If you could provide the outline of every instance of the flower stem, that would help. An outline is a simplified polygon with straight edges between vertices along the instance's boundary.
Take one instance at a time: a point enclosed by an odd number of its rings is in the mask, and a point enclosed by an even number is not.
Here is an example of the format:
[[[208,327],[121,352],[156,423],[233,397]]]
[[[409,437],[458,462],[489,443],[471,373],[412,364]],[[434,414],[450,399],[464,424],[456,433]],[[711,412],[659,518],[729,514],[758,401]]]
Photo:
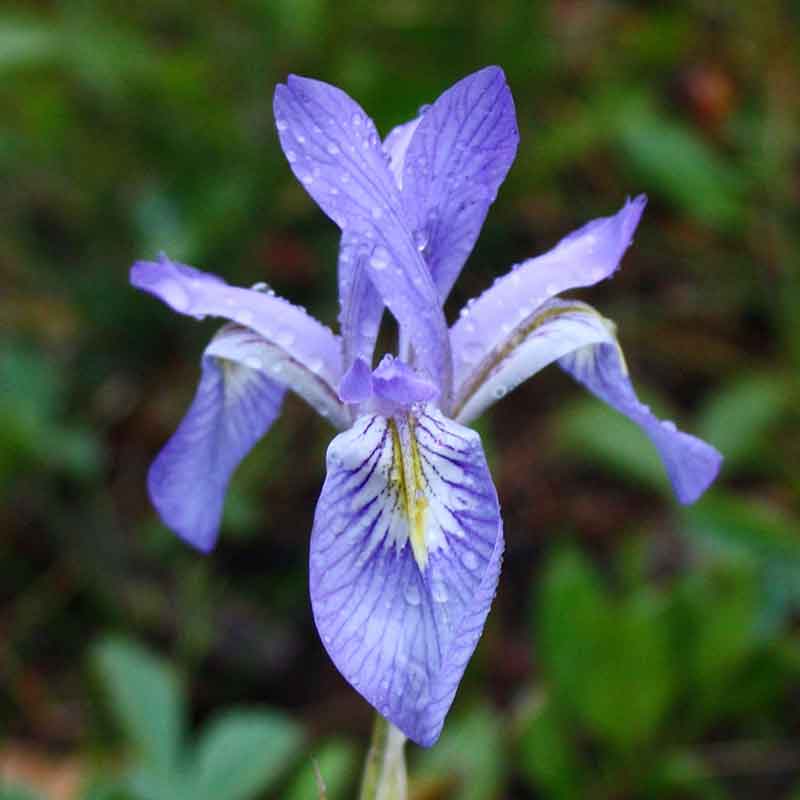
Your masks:
[[[382,716],[376,712],[371,742],[366,758],[360,796],[360,800],[407,800],[407,782],[404,752],[405,736]]]

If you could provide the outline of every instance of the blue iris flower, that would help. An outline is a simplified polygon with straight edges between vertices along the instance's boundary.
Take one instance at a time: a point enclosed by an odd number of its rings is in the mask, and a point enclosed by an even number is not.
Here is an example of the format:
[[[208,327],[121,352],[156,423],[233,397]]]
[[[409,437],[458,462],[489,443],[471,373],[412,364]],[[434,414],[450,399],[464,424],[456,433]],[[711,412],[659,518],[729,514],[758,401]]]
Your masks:
[[[217,537],[225,493],[232,471],[278,417],[286,389],[295,391],[340,431],[327,451],[327,474],[316,509],[310,545],[310,592],[315,623],[330,657],[350,684],[406,735],[423,746],[436,742],[464,671],[480,637],[498,583],[504,545],[500,509],[479,436],[466,425],[519,384],[553,361],[598,397],[639,425],[657,448],[679,501],[693,503],[716,477],[722,458],[713,447],[657,418],[636,398],[613,325],[584,302],[557,298],[562,291],[596,284],[614,273],[645,208],[644,196],[627,202],[617,214],[588,223],[544,255],[521,262],[465,307],[449,328],[442,308],[515,156],[518,140],[514,104],[502,70],[491,66],[461,80],[382,141],[368,115],[340,88],[294,75],[274,92],[275,123],[289,166],[313,199],[342,231],[338,268],[340,336],[273,292],[232,287],[219,278],[167,259],[134,264],[130,281],[182,314],[228,319],[204,352],[199,387],[185,418],[150,468],[149,493],[164,523],[199,550],[210,551]],[[375,362],[375,343],[385,308],[397,319],[399,351]]]

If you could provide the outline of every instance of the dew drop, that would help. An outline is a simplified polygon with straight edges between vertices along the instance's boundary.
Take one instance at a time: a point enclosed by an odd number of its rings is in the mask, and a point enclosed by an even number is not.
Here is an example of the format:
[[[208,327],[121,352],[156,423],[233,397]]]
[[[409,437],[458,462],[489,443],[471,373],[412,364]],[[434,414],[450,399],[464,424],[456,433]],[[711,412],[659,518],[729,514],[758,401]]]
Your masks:
[[[181,312],[185,311],[189,308],[190,300],[188,295],[181,285],[170,279],[159,284],[157,288],[166,303],[170,305],[175,310]]]
[[[294,163],[297,159],[297,155],[295,151],[291,150],[287,150],[285,154],[287,159],[290,163]]]
[[[465,567],[470,570],[475,570],[479,564],[479,560],[477,556],[473,551],[469,550],[465,550],[461,557],[462,562]]]
[[[551,295],[558,293],[559,289],[558,285],[554,283],[548,283],[545,288],[546,294]]]
[[[245,326],[249,326],[253,321],[253,314],[251,311],[244,309],[246,310],[241,310],[235,313],[234,320],[240,324]]]
[[[493,389],[492,393],[495,399],[500,399],[504,397],[507,393],[507,387],[503,384],[499,384]]]
[[[382,218],[383,212],[380,207],[376,206],[371,209],[371,215],[373,219],[378,220]]]
[[[323,367],[323,363],[322,359],[316,358],[309,362],[308,366],[309,370],[315,373],[319,373]]]
[[[327,152],[331,155],[336,155],[340,153],[340,149],[335,143],[331,142],[326,147]]]
[[[434,581],[431,587],[431,594],[434,601],[438,603],[445,603],[448,599],[448,594],[446,586],[441,581]]]
[[[414,242],[416,247],[419,252],[423,252],[426,248],[428,243],[428,238],[426,232],[423,230],[416,230],[413,235]]]
[[[289,126],[287,121],[282,118],[276,118],[276,127],[279,131],[283,131],[287,130]]]
[[[262,363],[260,358],[256,356],[249,356],[244,359],[243,363],[247,367],[256,370],[260,370],[262,366]]]
[[[291,346],[294,342],[296,337],[294,333],[288,330],[283,330],[278,333],[276,340],[281,347],[287,347]]]
[[[307,185],[311,185],[314,181],[314,176],[310,173],[306,173],[302,175],[301,174],[300,179],[303,183]]]
[[[421,599],[419,591],[416,585],[412,583],[406,585],[404,592],[404,598],[409,605],[416,606],[420,604]]]
[[[663,428],[670,432],[676,432],[677,428],[676,424],[670,420],[662,420],[661,424]]]
[[[389,253],[384,247],[379,246],[374,249],[369,261],[371,267],[376,270],[381,270],[385,268],[389,265]]]
[[[303,144],[305,143],[306,139],[304,135],[298,133],[296,136],[298,143]]]
[[[363,119],[361,114],[357,112],[354,112],[351,118],[351,122],[353,126],[358,127],[362,126]]]

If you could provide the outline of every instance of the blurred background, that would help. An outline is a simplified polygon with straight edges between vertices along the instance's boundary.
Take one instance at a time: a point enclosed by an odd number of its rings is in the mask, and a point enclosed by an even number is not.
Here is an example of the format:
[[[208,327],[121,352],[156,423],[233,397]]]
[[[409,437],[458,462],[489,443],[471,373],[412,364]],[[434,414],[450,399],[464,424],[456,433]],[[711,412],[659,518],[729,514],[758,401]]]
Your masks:
[[[644,436],[552,368],[521,387],[479,421],[504,511],[507,551],[499,594],[438,746],[428,752],[409,747],[412,798],[800,798],[800,102],[800,3],[775,0],[691,0],[684,2],[405,0],[384,4],[319,0],[156,1],[44,1],[2,5],[0,18],[0,797],[97,800],[228,800],[318,797],[315,764],[332,799],[354,797],[372,712],[336,672],[315,633],[307,595],[307,548],[331,429],[297,398],[232,481],[220,544],[210,558],[187,549],[157,521],[144,493],[147,465],[177,425],[195,389],[201,351],[218,325],[180,317],[128,285],[128,266],[160,251],[245,286],[261,280],[332,326],[336,318],[335,263],[338,233],[292,177],[276,140],[271,109],[273,86],[291,71],[337,83],[362,103],[384,133],[465,74],[492,62],[504,67],[516,101],[522,143],[516,161],[447,308],[450,316],[514,262],[543,251],[589,219],[615,212],[627,196],[645,191],[651,199],[633,245],[615,279],[580,295],[615,320],[640,394],[659,412],[716,445],[726,457],[722,478],[698,505],[684,510],[672,499],[660,465]]]

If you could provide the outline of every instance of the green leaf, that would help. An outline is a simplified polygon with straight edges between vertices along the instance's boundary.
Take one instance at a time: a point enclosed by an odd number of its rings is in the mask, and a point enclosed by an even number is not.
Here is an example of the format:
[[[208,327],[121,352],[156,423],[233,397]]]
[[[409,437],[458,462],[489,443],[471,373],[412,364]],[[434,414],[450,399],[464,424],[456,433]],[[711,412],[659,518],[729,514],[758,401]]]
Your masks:
[[[713,398],[701,416],[697,428],[699,436],[711,442],[724,454],[726,472],[734,467],[768,457],[768,453],[763,452],[767,433],[779,420],[793,402],[790,382],[782,376],[773,374],[742,376],[720,390]]]
[[[0,785],[0,800],[42,800],[40,795],[20,786],[14,785]]]
[[[0,17],[0,71],[24,67],[33,67],[51,63],[60,55],[60,40],[56,31],[39,20],[20,17]]]
[[[671,701],[673,685],[669,641],[666,633],[663,606],[659,598],[647,591],[641,591],[611,611],[604,628],[605,634],[595,651],[596,661],[585,665],[583,704],[578,710],[587,727],[616,747],[629,750],[650,740],[654,737]]]
[[[565,551],[556,555],[544,578],[539,613],[538,641],[541,657],[554,688],[554,700],[565,707],[590,730],[613,746],[628,749],[653,737],[671,700],[672,688],[668,640],[664,627],[663,604],[658,597],[643,589],[624,601],[613,603],[606,597],[593,570],[583,557],[575,551]]]
[[[287,717],[272,711],[236,710],[226,712],[211,722],[204,731],[196,747],[191,763],[191,775],[196,797],[212,800],[246,800],[253,798],[270,787],[277,777],[286,771],[297,754],[302,742],[301,729]]]
[[[598,462],[613,472],[644,487],[668,494],[670,490],[663,466],[653,445],[635,424],[617,412],[594,399],[576,401],[560,411],[557,423],[561,444],[568,450],[581,458]]]
[[[505,768],[505,748],[502,722],[488,706],[477,706],[465,715],[448,719],[442,735],[436,746],[421,753],[411,772],[415,778],[420,780],[445,779],[455,780],[458,790],[447,796],[455,800],[483,800],[490,797],[503,795]]]
[[[549,697],[540,701],[534,712],[524,725],[519,742],[519,770],[534,789],[543,790],[554,800],[569,800],[586,796],[583,790],[584,778],[579,757],[567,723],[559,712],[558,706]]]
[[[710,225],[724,229],[730,229],[742,221],[744,214],[742,183],[739,175],[729,163],[709,146],[694,130],[677,119],[660,112],[647,95],[626,97],[619,106],[616,113],[619,141],[627,161],[645,182],[692,216]]]
[[[800,524],[784,515],[779,509],[771,507],[760,501],[748,499],[720,490],[707,493],[702,502],[683,509],[684,526],[688,533],[734,553],[744,553],[765,563],[772,560],[800,568]]]
[[[536,643],[537,653],[555,690],[557,702],[580,703],[585,684],[585,672],[593,662],[607,623],[607,601],[596,575],[580,552],[572,549],[566,549],[556,553],[551,559],[542,580],[538,606]]]
[[[287,791],[282,796],[287,800],[311,800],[318,797],[318,791],[317,772],[324,783],[327,800],[344,800],[353,796],[353,789],[360,773],[360,760],[358,750],[353,743],[342,739],[334,739],[322,744],[317,750],[313,749]]]
[[[138,751],[144,765],[159,774],[167,774],[176,767],[183,734],[185,717],[182,687],[168,664],[141,646],[127,639],[108,638],[95,647],[92,656],[94,666],[102,681],[109,698],[111,710],[117,719],[126,737]]]

